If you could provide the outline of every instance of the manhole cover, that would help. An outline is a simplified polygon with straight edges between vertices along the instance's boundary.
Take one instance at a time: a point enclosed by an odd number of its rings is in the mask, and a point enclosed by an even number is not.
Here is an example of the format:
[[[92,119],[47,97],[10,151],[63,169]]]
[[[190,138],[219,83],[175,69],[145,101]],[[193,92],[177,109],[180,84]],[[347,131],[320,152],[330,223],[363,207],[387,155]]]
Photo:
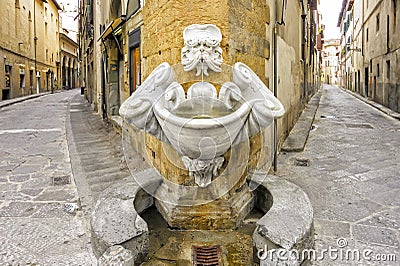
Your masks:
[[[296,158],[294,164],[296,166],[306,167],[309,166],[310,162],[310,160],[308,159]]]
[[[213,245],[215,246],[192,246],[193,261],[193,265],[202,266],[217,266],[221,265],[220,260],[221,247],[217,245]]]
[[[359,128],[370,129],[374,129],[372,128],[374,127],[369,124],[352,124],[346,123],[346,125],[345,123],[346,127],[351,128]]]
[[[58,176],[52,177],[52,185],[55,186],[66,185],[71,183],[70,176],[68,175],[64,175],[66,176]]]

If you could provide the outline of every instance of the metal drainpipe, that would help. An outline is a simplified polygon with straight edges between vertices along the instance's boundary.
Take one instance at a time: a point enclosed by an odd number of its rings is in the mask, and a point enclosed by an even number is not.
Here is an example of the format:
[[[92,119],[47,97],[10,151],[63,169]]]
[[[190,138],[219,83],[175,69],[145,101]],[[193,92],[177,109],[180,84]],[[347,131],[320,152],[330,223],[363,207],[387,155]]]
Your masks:
[[[32,0],[34,1],[33,11],[34,21],[34,65],[35,71],[34,76],[34,80],[36,80],[36,92],[38,93],[37,89],[39,85],[39,91],[40,89],[40,83],[38,86],[37,71],[37,41],[38,39],[36,35],[36,0]]]
[[[275,97],[278,98],[278,90],[277,59],[277,25],[285,25],[284,19],[283,14],[284,16],[285,4],[285,0],[282,0],[282,4],[281,21],[279,22],[277,21],[278,13],[278,9],[277,2],[275,2],[275,20],[274,27],[273,46],[273,50],[274,48],[273,55],[273,70],[274,80],[273,84],[274,84],[273,88],[274,88],[273,92]],[[277,170],[277,121],[278,120],[274,119],[274,153],[273,158],[274,172],[278,171]]]
[[[274,96],[277,97],[277,92],[278,88],[277,85],[278,81],[277,74],[277,23],[275,20],[274,27],[274,32],[273,45],[274,49],[273,54],[274,58],[273,59],[273,67],[274,83],[273,81],[274,87]],[[274,155],[273,159],[274,163],[273,162],[274,168],[274,172],[278,171],[277,170],[277,121],[278,120],[274,119]]]

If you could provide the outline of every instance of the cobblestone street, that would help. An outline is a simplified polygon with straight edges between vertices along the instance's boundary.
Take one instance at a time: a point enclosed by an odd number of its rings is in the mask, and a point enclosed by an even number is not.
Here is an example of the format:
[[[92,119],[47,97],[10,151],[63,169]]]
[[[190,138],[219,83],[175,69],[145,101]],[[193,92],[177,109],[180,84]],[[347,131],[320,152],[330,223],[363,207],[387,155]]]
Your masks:
[[[77,94],[77,90],[45,96],[4,107],[0,111],[0,140],[1,144],[0,153],[0,265],[92,265],[92,257],[88,251],[90,247],[81,213],[74,208],[78,202],[78,196],[72,173],[66,135],[67,108],[70,100]]]
[[[314,209],[314,218],[317,255],[321,255],[322,249],[338,248],[338,240],[344,251],[357,249],[361,251],[370,249],[372,260],[336,259],[330,259],[327,253],[323,261],[316,261],[314,265],[398,265],[400,241],[399,231],[400,225],[400,121],[386,115],[334,86],[325,85],[322,94],[321,101],[314,120],[314,128],[310,133],[304,152],[283,154],[279,156],[278,175],[298,184],[308,194]],[[397,262],[379,262],[376,256],[381,254],[385,255],[396,254]]]
[[[90,106],[77,91],[73,90],[26,101],[1,108],[0,135],[1,146],[0,153],[0,265],[95,265],[96,261],[91,252],[88,225],[89,214],[98,194],[112,183],[129,175],[122,153],[121,138],[110,125],[104,123],[99,116],[93,113]],[[280,153],[277,175],[298,184],[309,196],[314,209],[314,220],[317,257],[322,255],[322,249],[338,249],[338,239],[344,250],[372,250],[371,261],[365,260],[331,258],[327,252],[322,260],[315,259],[313,265],[382,265],[375,256],[395,254],[399,261],[400,191],[400,121],[386,115],[334,86],[324,86],[314,125],[303,152]],[[397,262],[385,262],[384,265],[397,265]],[[81,206],[81,210],[73,210],[74,206]]]

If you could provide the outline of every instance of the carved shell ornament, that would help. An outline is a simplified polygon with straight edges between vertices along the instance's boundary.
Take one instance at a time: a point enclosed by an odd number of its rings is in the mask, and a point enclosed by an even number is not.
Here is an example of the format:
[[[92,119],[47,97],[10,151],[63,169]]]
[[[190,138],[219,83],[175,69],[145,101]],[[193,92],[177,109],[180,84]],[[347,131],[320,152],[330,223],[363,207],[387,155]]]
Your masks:
[[[181,55],[181,61],[185,71],[190,71],[196,69],[196,77],[203,73],[204,75],[208,76],[208,68],[215,72],[221,72],[221,65],[223,61],[222,56],[222,50],[219,45],[220,45],[222,38],[221,31],[215,25],[209,24],[202,25],[194,24],[185,28],[184,33],[183,31],[184,45]]]

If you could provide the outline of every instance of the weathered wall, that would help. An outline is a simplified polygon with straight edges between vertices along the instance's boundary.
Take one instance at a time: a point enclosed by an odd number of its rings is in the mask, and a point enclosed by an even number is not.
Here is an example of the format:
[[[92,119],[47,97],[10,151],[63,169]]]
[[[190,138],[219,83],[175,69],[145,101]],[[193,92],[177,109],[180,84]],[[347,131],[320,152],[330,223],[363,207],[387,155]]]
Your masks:
[[[220,28],[223,37],[221,45],[223,51],[223,58],[225,62],[229,62],[227,50],[227,40],[229,39],[228,10],[227,0],[220,1],[212,0],[199,1],[191,0],[174,0],[170,1],[164,0],[147,0],[143,9],[143,18],[144,24],[142,48],[143,68],[142,77],[143,81],[151,72],[157,66],[163,62],[167,62],[172,65],[180,63],[181,57],[181,50],[183,46],[183,37],[182,35],[184,28],[192,24],[215,24]]]
[[[343,69],[343,73],[347,70],[349,82],[346,83],[346,88],[357,92],[364,96],[368,97],[379,103],[384,105],[395,111],[400,112],[400,76],[397,74],[400,73],[399,57],[400,35],[399,27],[400,23],[400,7],[397,1],[396,9],[394,4],[395,0],[382,1],[376,0],[370,0],[367,5],[360,0],[355,0],[353,8],[353,21],[359,21],[354,30],[354,47],[363,48],[361,52],[353,52],[354,65],[349,69]],[[358,70],[360,73],[360,82],[358,82]],[[364,73],[366,68],[368,68],[368,74]],[[349,55],[348,60],[350,61],[352,57]],[[352,54],[351,50],[348,54]]]
[[[36,92],[36,76],[33,71],[33,79],[32,90],[30,83],[30,71],[35,70],[34,55],[34,2],[29,0],[19,0],[19,6],[15,0],[3,0],[0,12],[0,21],[2,25],[0,29],[0,88],[2,91],[5,87],[5,64],[12,66],[11,81],[11,87],[10,98],[16,97],[29,94]],[[40,91],[46,91],[46,71],[49,69],[57,75],[56,63],[59,55],[58,10],[52,1],[45,3],[39,0],[36,0],[36,26],[37,48],[37,69],[40,74]],[[22,91],[20,87],[20,69],[25,75],[25,87]],[[0,101],[2,97],[2,93],[0,93]]]
[[[171,1],[162,1],[148,0],[143,10],[144,29],[143,44],[143,55],[144,63],[143,78],[147,77],[152,70],[158,65],[163,62],[167,62],[172,65],[180,62],[181,50],[183,46],[183,38],[182,33],[184,28],[192,24],[215,24],[220,28],[223,38],[221,44],[223,51],[223,55],[224,63],[231,65],[239,61],[249,65],[265,82],[265,58],[269,56],[269,43],[266,39],[265,22],[269,20],[269,8],[265,1],[261,0],[249,0],[245,1],[233,0],[215,1],[217,0],[195,1],[192,0],[188,1],[179,0]]]

